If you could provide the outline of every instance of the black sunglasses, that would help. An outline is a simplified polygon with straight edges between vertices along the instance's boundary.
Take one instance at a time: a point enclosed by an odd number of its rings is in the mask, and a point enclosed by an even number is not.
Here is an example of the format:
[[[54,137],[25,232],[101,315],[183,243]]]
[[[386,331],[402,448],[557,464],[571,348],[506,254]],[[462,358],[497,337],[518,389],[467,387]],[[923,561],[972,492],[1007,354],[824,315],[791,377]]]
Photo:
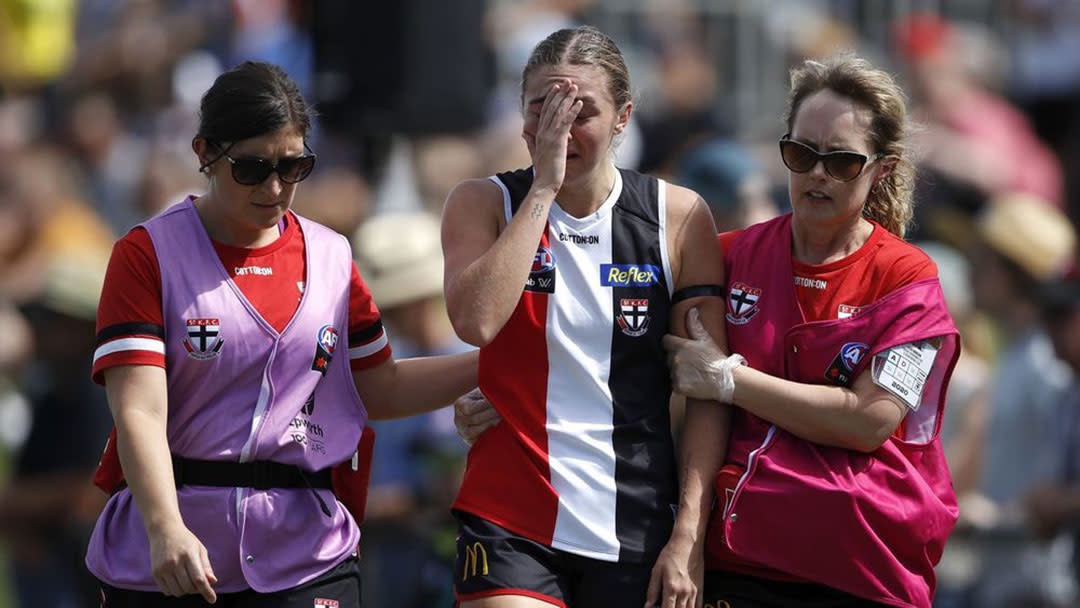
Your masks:
[[[253,157],[235,159],[227,154],[232,145],[223,148],[216,144],[222,152],[212,160],[202,166],[200,170],[212,164],[223,157],[231,163],[231,173],[235,182],[242,185],[253,186],[263,183],[271,174],[276,172],[283,183],[290,184],[298,183],[309,176],[316,162],[316,155],[312,153],[297,157],[280,158],[275,165],[265,159]],[[306,150],[311,151],[305,141],[304,146]]]
[[[781,158],[785,166],[794,173],[806,173],[810,171],[821,161],[826,173],[831,177],[842,182],[848,182],[855,179],[860,175],[867,164],[881,158],[884,154],[878,153],[871,156],[851,151],[835,151],[822,154],[810,146],[791,139],[788,134],[779,140]]]

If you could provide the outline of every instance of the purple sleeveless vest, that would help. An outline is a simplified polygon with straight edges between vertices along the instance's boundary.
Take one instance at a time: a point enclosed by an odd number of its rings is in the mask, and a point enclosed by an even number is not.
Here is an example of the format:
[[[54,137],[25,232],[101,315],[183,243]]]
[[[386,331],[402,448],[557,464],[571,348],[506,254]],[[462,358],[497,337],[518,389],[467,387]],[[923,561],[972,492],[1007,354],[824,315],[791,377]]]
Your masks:
[[[750,286],[753,315],[745,302],[729,302],[727,333],[730,350],[745,355],[751,367],[800,383],[829,384],[828,373],[848,355],[847,385],[868,367],[876,354],[895,346],[932,338],[939,349],[925,384],[919,409],[907,412],[905,437],[893,436],[871,454],[823,446],[802,439],[740,409],[736,409],[727,459],[747,466],[725,509],[716,509],[709,524],[707,567],[721,570],[736,557],[888,605],[929,608],[935,587],[934,568],[957,518],[958,508],[939,438],[947,385],[959,352],[958,335],[949,314],[937,279],[924,279],[895,290],[849,318],[806,323],[801,314],[792,282],[790,215],[749,228],[724,255],[729,285]]]
[[[368,415],[353,385],[346,342],[352,257],[348,240],[322,226],[298,217],[306,249],[306,279],[300,306],[283,332],[278,334],[253,308],[227,274],[189,198],[143,224],[151,238],[161,267],[168,401],[167,439],[172,453],[189,458],[234,461],[268,460],[295,465],[310,472],[350,459]],[[330,490],[183,487],[177,492],[184,522],[207,548],[220,593],[251,589],[269,593],[303,584],[336,566],[358,547],[359,528]],[[127,488],[112,496],[99,518],[88,548],[87,566],[95,576],[115,587],[158,592],[150,571],[148,540],[133,498]],[[330,507],[332,517],[322,513],[314,492]],[[281,297],[298,297],[300,290]]]

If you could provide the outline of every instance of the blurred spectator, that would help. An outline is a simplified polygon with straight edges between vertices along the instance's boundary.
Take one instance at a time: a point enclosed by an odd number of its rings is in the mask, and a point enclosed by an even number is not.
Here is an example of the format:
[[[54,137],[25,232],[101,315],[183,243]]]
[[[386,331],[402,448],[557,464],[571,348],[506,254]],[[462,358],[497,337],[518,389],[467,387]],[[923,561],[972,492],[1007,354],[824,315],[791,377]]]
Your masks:
[[[718,232],[738,229],[773,218],[780,213],[778,205],[770,196],[768,179],[754,156],[753,150],[735,141],[720,137],[709,139],[682,152],[673,162],[671,178],[674,182],[698,192],[706,201],[712,213]]]
[[[1072,0],[1016,0],[1007,4],[1010,10],[1009,21],[1013,33],[1011,55],[1013,67],[1011,90],[1032,118],[1038,132],[1054,147],[1066,167],[1077,167],[1080,162],[1080,4]],[[1066,174],[1069,212],[1075,224],[1080,223],[1080,172],[1070,169]]]
[[[246,60],[263,61],[277,65],[286,71],[295,81],[305,97],[310,97],[313,92],[313,50],[309,29],[312,8],[309,3],[295,0],[231,0],[233,23],[226,65],[236,65]]]
[[[89,368],[95,343],[94,327],[95,315],[109,249],[87,246],[85,250],[73,249],[52,257],[47,266],[42,294],[25,307],[33,332],[35,355],[23,376],[22,386],[32,406],[32,422],[28,437],[15,456],[11,479],[0,492],[0,529],[10,550],[14,586],[20,606],[46,606],[58,608],[89,608],[97,605],[97,581],[86,571],[81,556],[97,515],[104,503],[104,497],[88,482],[101,447],[99,438],[108,432],[111,420],[103,391],[90,382]]]
[[[130,127],[141,128],[153,114],[171,102],[171,87],[172,67],[179,58],[200,45],[211,45],[224,35],[228,5],[218,0],[126,0],[106,2],[98,0],[83,0],[79,5],[77,30],[79,47],[74,64],[62,84],[69,93],[90,90],[107,90],[118,104]]]
[[[26,149],[9,164],[0,167],[0,236],[5,236],[0,241],[0,293],[16,302],[25,302],[33,298],[42,288],[50,256],[88,246],[110,246],[113,235],[96,213],[76,197],[69,179],[69,167],[55,151],[43,149]]]
[[[325,225],[345,236],[353,235],[370,213],[371,203],[369,186],[366,180],[353,168],[342,165],[323,169],[313,174],[304,190],[298,191],[294,203],[294,210],[303,216]]]
[[[920,207],[916,209],[918,225],[941,238],[942,219],[954,214],[969,215],[981,207],[986,198],[1005,192],[1019,192],[1038,197],[1059,209],[1064,205],[1064,176],[1059,162],[1049,147],[1037,137],[1028,119],[1005,99],[986,87],[979,77],[984,71],[972,70],[966,45],[973,37],[962,35],[963,30],[934,15],[916,14],[894,24],[895,51],[907,69],[913,98],[913,113],[925,124],[917,141],[920,154]]]
[[[686,149],[710,137],[729,134],[729,127],[723,123],[718,115],[718,88],[715,69],[698,35],[693,30],[671,34],[659,42],[658,99],[650,100],[648,112],[644,112],[640,122],[642,134],[642,156],[636,168],[640,171],[670,176],[673,162]]]
[[[1071,275],[1059,281],[1050,282],[1041,289],[1043,316],[1051,335],[1057,356],[1069,366],[1073,373],[1073,382],[1058,405],[1059,426],[1054,451],[1059,458],[1056,478],[1031,489],[1024,498],[1026,513],[1036,535],[1043,539],[1064,539],[1072,545],[1069,593],[1068,599],[1075,602],[1080,581],[1080,555],[1076,552],[1080,544],[1080,274],[1074,269]]]
[[[962,511],[968,522],[984,531],[985,542],[980,548],[980,576],[974,592],[975,606],[989,608],[1020,605],[1042,606],[1048,601],[1056,557],[1035,540],[1023,521],[1023,499],[1031,489],[1054,479],[1058,453],[1053,448],[1061,422],[1057,406],[1070,380],[1068,370],[1055,358],[1047,330],[1040,322],[1036,296],[1038,283],[1058,277],[1075,256],[1076,234],[1063,214],[1044,202],[1022,194],[1010,194],[992,199],[977,225],[978,243],[972,254],[972,286],[976,305],[993,318],[1002,334],[1002,347],[994,362],[989,389],[989,423],[978,489],[989,501],[968,501]]]
[[[451,580],[455,556],[454,536],[457,528],[447,508],[459,484],[466,449],[453,430],[453,412],[448,409],[410,418],[372,423],[376,436],[363,540],[364,605],[414,608],[453,604]],[[443,266],[439,220],[427,212],[377,214],[360,227],[353,242],[359,268],[376,297],[394,352],[403,357],[435,355],[464,351],[470,348],[457,339],[450,324],[442,297]]]
[[[154,216],[174,202],[192,194],[199,194],[206,190],[206,182],[200,176],[190,158],[190,153],[186,151],[181,157],[175,148],[162,145],[156,145],[149,148],[134,193],[135,209],[140,219]]]
[[[979,499],[978,486],[984,454],[989,416],[987,392],[990,376],[988,337],[990,321],[975,308],[971,293],[971,266],[961,252],[938,242],[917,243],[934,261],[949,310],[960,333],[962,349],[951,379],[940,435],[954,487],[961,508],[957,531],[952,534],[936,569],[938,584],[934,605],[938,608],[972,608],[968,602],[971,590],[978,575],[976,548],[969,533],[968,506]]]
[[[444,201],[454,186],[465,179],[481,177],[489,173],[484,167],[482,154],[477,144],[472,138],[456,135],[445,135],[425,138],[417,141],[413,149],[413,163],[418,192],[422,206],[425,210],[441,216]]]
[[[75,52],[74,28],[77,0],[56,0],[48,2],[30,2],[23,0],[0,0],[0,90],[17,91],[32,90],[53,80],[66,70]]]
[[[146,142],[132,132],[122,119],[114,98],[103,92],[94,92],[80,96],[73,100],[67,113],[65,128],[69,148],[78,163],[80,190],[86,193],[95,209],[102,215],[117,234],[123,234],[144,217],[135,200],[135,191],[144,167],[146,156]]]
[[[1009,3],[1010,21],[1013,28],[1011,55],[1012,71],[1011,90],[1030,113],[1040,134],[1061,151],[1068,137],[1075,134],[1080,127],[1080,5],[1070,0],[1017,0]]]

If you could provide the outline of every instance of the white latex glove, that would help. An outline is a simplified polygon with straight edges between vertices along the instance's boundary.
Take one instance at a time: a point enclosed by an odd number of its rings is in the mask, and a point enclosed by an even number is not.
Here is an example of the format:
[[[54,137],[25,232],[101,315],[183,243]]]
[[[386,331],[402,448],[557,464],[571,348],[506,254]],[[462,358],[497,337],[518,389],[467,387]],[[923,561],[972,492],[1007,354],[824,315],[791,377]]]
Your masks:
[[[478,388],[458,398],[454,403],[454,422],[457,433],[467,445],[472,445],[485,431],[501,422],[501,418],[495,409]]]
[[[687,330],[691,338],[687,339],[668,334],[663,339],[664,345],[668,352],[668,361],[671,371],[674,390],[688,397],[730,403],[734,390],[734,380],[732,372],[735,367],[746,364],[745,358],[737,354],[728,355],[715,343],[700,321],[698,309],[694,308],[687,313]]]

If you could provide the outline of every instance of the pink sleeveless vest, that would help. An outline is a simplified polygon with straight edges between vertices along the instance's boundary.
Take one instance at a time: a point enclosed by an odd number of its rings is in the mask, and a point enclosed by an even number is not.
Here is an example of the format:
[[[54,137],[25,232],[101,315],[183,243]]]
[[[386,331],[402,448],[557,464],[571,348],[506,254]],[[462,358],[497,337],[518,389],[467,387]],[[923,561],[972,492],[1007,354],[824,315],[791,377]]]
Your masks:
[[[728,285],[743,301],[729,300],[727,334],[730,350],[744,355],[753,368],[801,383],[830,384],[840,357],[849,354],[846,386],[869,366],[875,354],[898,345],[929,339],[939,348],[918,409],[907,412],[904,437],[894,435],[872,454],[818,445],[802,439],[736,408],[727,460],[747,467],[737,485],[725,508],[714,510],[709,529],[707,567],[723,570],[735,557],[891,606],[930,608],[935,588],[934,568],[957,518],[958,509],[938,433],[942,418],[948,380],[959,354],[958,337],[936,279],[923,279],[896,290],[849,318],[806,323],[799,309],[792,279],[790,215],[748,229],[725,254]]]

